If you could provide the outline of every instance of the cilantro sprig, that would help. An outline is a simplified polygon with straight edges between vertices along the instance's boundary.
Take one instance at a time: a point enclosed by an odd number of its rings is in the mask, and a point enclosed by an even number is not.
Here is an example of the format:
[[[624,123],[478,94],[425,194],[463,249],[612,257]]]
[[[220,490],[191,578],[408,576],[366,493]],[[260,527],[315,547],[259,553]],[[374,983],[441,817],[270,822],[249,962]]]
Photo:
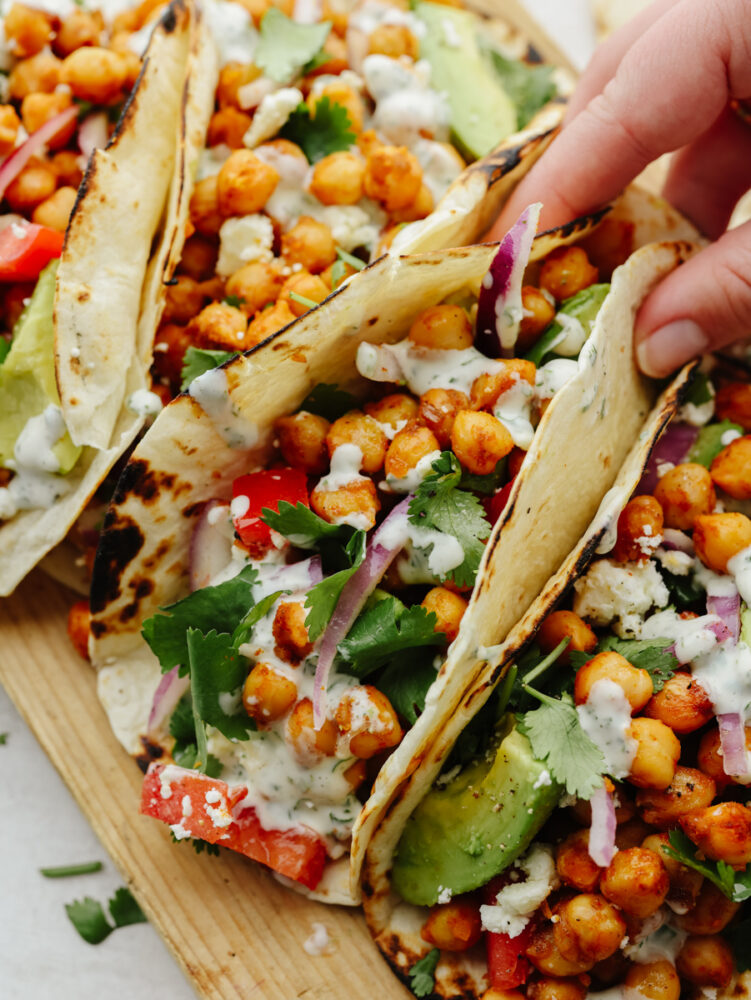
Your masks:
[[[254,63],[269,77],[279,83],[288,83],[318,57],[331,29],[331,22],[323,22],[312,24],[301,24],[287,17],[282,11],[275,7],[270,7],[263,16],[260,26],[260,35],[253,57]]]
[[[389,596],[369,607],[359,616],[343,641],[339,643],[338,652],[348,663],[347,672],[361,679],[390,662],[396,654],[406,650],[443,645],[446,640],[444,633],[435,631],[438,616],[420,605],[407,608],[395,597]]]
[[[280,132],[280,136],[293,142],[301,147],[310,163],[314,163],[334,152],[348,150],[356,140],[356,136],[352,129],[352,123],[346,107],[324,96],[316,103],[313,113],[307,104],[303,102],[294,110]]]
[[[101,903],[89,897],[66,904],[65,909],[68,916],[75,929],[84,940],[93,945],[101,943],[116,929],[138,923],[148,922],[146,917],[130,891],[124,887],[120,887],[108,902],[108,907],[113,923],[108,920]]]
[[[458,539],[465,556],[461,564],[447,573],[445,577],[460,586],[470,586],[474,584],[484,549],[484,544],[491,531],[491,526],[486,518],[480,501],[471,493],[461,489],[462,471],[459,461],[450,451],[444,451],[432,464],[433,472],[426,477],[417,489],[408,509],[409,521],[420,527],[435,530]]]
[[[658,638],[646,640],[621,639],[610,634],[599,641],[596,652],[614,651],[623,656],[635,667],[647,670],[652,680],[655,693],[661,691],[666,681],[672,677],[679,663],[672,650],[675,640],[668,638]],[[572,650],[570,657],[570,663],[574,672],[595,656],[595,651],[587,653]]]
[[[366,535],[364,531],[356,530],[343,550],[350,565],[327,577],[310,589],[305,601],[305,606],[308,610],[305,622],[310,640],[314,641],[323,633],[335,610],[344,587],[363,562],[366,552]]]
[[[355,398],[352,394],[341,389],[336,384],[318,383],[301,403],[300,409],[323,417],[331,422],[335,421],[357,405]]]
[[[440,950],[435,948],[412,966],[409,971],[411,991],[419,998],[429,996],[433,991],[435,983],[435,972],[440,956]]]
[[[669,835],[670,844],[664,847],[665,852],[672,858],[697,871],[710,881],[725,895],[734,902],[742,902],[751,898],[751,863],[742,871],[735,871],[727,862],[699,859],[697,846],[681,830],[670,830]]]

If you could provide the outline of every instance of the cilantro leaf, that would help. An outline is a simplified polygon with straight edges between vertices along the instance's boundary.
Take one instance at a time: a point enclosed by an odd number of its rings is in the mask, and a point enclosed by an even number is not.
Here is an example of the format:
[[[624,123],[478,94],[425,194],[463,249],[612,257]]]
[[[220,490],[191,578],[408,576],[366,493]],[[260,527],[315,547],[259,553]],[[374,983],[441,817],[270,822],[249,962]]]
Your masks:
[[[185,745],[180,749],[173,748],[172,755],[176,764],[187,769],[196,769],[201,765],[201,771],[209,777],[217,778],[221,775],[223,768],[221,761],[210,753],[206,753],[205,764],[199,758],[198,750],[195,740],[195,730],[193,734],[194,741]]]
[[[323,417],[333,422],[358,405],[354,397],[334,384],[318,383],[301,403],[300,409]]]
[[[714,390],[707,374],[703,372],[696,372],[690,384],[688,392],[685,399],[685,403],[689,403],[695,406],[700,406],[705,404],[714,398]]]
[[[751,970],[751,918],[748,918],[730,928],[724,933],[733,951],[736,970],[741,973]]]
[[[435,980],[435,970],[440,957],[440,950],[435,948],[412,966],[409,971],[410,981],[410,987],[415,996],[420,998],[428,996],[433,992]]]
[[[679,575],[671,573],[661,566],[659,570],[668,589],[671,599],[671,603],[675,605],[677,611],[694,610],[704,612],[706,599],[706,591],[693,574]]]
[[[419,604],[406,609],[397,598],[390,596],[362,612],[343,641],[338,645],[338,652],[349,664],[347,671],[361,679],[392,660],[394,654],[409,649],[445,644],[445,634],[434,630],[438,617]]]
[[[347,525],[332,524],[322,519],[303,503],[292,504],[283,500],[278,502],[278,512],[266,507],[262,509],[261,520],[273,530],[287,538],[294,546],[304,549],[318,549],[322,540],[336,539],[344,545],[353,536],[355,529]]]
[[[723,861],[702,860],[697,857],[698,849],[688,836],[680,830],[670,830],[669,835],[670,846],[665,845],[664,850],[671,857],[701,873],[732,901],[741,902],[751,898],[751,863],[742,871],[735,871],[730,865]]]
[[[192,846],[196,854],[200,854],[204,852],[211,856],[220,856],[219,845],[209,843],[198,838],[187,838],[183,837],[179,838],[170,830],[170,835],[173,843],[187,843]]]
[[[193,713],[190,693],[186,693],[180,700],[173,711],[169,721],[169,732],[174,738],[177,744],[188,744],[192,742],[194,738]]]
[[[65,906],[65,910],[70,920],[81,937],[90,944],[96,945],[105,940],[114,929],[107,919],[100,903],[87,895],[83,900],[77,900]]]
[[[312,116],[308,104],[302,103],[295,109],[279,132],[280,136],[294,142],[302,148],[309,162],[314,163],[334,152],[348,150],[357,137],[352,130],[352,123],[346,108],[324,96],[315,104],[315,112]]]
[[[233,636],[212,630],[205,634],[195,628],[188,628],[187,635],[194,717],[203,725],[208,724],[214,726],[229,739],[245,740],[249,730],[255,730],[256,726],[240,705],[239,692],[246,678],[247,670],[244,658],[239,655],[233,643]],[[239,713],[230,713],[223,705],[227,695],[238,694]],[[206,760],[201,737],[197,729],[196,742],[202,762]]]
[[[39,869],[40,873],[45,877],[50,878],[62,878],[94,873],[101,871],[103,866],[100,861],[93,861],[93,862],[64,866],[43,868]]]
[[[10,733],[6,732],[2,732],[1,734],[0,732],[0,745],[4,745],[7,743],[7,739]]]
[[[728,420],[724,420],[717,423],[712,423],[701,428],[693,445],[685,461],[700,464],[708,468],[716,456],[723,450],[722,437],[727,432],[733,430],[743,435],[743,427]]]
[[[491,496],[495,493],[505,477],[506,472],[507,460],[504,458],[497,463],[496,467],[492,473],[485,475],[475,474],[463,471],[459,485],[461,489],[484,495]]]
[[[223,303],[236,308],[240,308],[246,301],[245,297],[241,296],[233,295],[227,295],[222,299]]]
[[[279,83],[285,83],[291,80],[320,52],[331,30],[331,22],[325,22],[314,24],[300,24],[289,18],[279,8],[271,7],[265,12],[260,25],[260,36],[253,57],[254,63],[269,77]]]
[[[147,923],[147,918],[130,891],[127,887],[121,887],[116,890],[114,895],[109,901],[108,905],[115,927],[122,927],[138,923]]]
[[[180,666],[180,675],[184,676],[188,670],[187,632],[190,628],[203,631],[232,632],[237,624],[253,605],[252,587],[257,578],[257,571],[252,567],[244,567],[237,576],[216,586],[210,586],[194,592],[174,604],[161,608],[159,613],[143,621],[142,635],[159,660],[164,673],[176,666]]]
[[[310,640],[314,641],[323,633],[335,610],[343,588],[362,563],[366,553],[366,536],[364,531],[357,530],[346,545],[345,552],[350,563],[349,567],[326,577],[309,591],[304,606],[309,609],[305,622]]]
[[[185,391],[194,379],[217,367],[232,358],[237,356],[237,352],[231,352],[201,348],[190,346],[186,350],[181,371],[181,391]]]
[[[461,481],[462,472],[460,464],[451,452],[445,451],[431,464],[434,472],[426,477],[417,489],[409,505],[409,520],[419,527],[437,530],[457,539],[462,546],[464,558],[461,564],[450,571],[446,577],[460,586],[473,585],[484,550],[484,543],[491,532],[491,527],[485,516],[481,503],[473,494],[458,488]]]
[[[539,110],[547,104],[556,94],[556,87],[553,77],[553,67],[545,65],[530,65],[520,60],[508,59],[494,48],[489,48],[488,52],[492,66],[498,77],[503,89],[511,100],[517,111],[517,129],[523,129]]]
[[[655,693],[661,691],[666,681],[672,677],[678,665],[678,659],[670,649],[675,641],[669,638],[658,638],[646,640],[621,639],[613,635],[608,635],[599,642],[596,652],[614,651],[623,656],[635,667],[647,670],[652,680]],[[594,656],[595,652],[571,651],[570,656],[570,665],[574,673]]]
[[[603,755],[582,728],[572,699],[567,694],[556,700],[525,685],[525,690],[541,703],[539,708],[529,711],[519,718],[519,729],[529,738],[535,758],[544,763],[556,781],[565,787],[568,793],[587,800],[601,784],[606,767]]]
[[[425,700],[428,690],[436,678],[437,671],[433,664],[434,656],[425,656],[410,650],[404,650],[391,657],[389,665],[375,682],[375,686],[387,697],[397,713],[413,725],[425,707]],[[427,652],[423,646],[422,653]]]

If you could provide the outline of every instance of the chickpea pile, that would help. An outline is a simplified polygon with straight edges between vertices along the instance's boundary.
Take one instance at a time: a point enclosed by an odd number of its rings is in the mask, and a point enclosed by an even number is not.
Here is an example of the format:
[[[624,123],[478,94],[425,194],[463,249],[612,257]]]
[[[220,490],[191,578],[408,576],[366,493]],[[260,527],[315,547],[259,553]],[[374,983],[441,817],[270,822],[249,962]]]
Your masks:
[[[578,669],[574,679],[574,701],[583,705],[596,682],[605,678],[621,687],[633,715],[629,734],[637,746],[627,779],[615,789],[618,850],[608,867],[598,866],[588,853],[590,804],[578,801],[556,825],[552,837],[559,885],[530,924],[521,949],[531,968],[525,988],[508,990],[488,989],[482,1000],[584,1000],[588,993],[620,984],[652,1000],[671,1000],[729,986],[734,972],[733,952],[723,933],[741,908],[699,873],[668,855],[669,830],[681,829],[705,857],[743,871],[751,861],[751,815],[741,783],[724,773],[718,726],[710,698],[686,667],[681,667],[655,693],[651,676],[614,651],[599,652]],[[751,519],[738,512],[716,512],[716,487],[735,499],[751,498],[751,436],[741,436],[725,446],[709,467],[687,462],[663,472],[652,495],[634,497],[621,513],[613,556],[619,562],[644,562],[652,554],[644,539],[661,537],[665,527],[692,532],[697,557],[716,574],[726,572],[728,560],[751,543]],[[438,948],[459,952],[478,941],[481,931],[478,903],[469,895],[434,908],[423,928],[423,938]],[[664,903],[672,910],[672,924],[685,935],[673,962],[664,957],[640,963],[630,960],[621,948],[625,937],[633,942]],[[547,616],[537,637],[544,652],[552,651],[564,638],[570,641],[561,662],[565,663],[570,651],[594,652],[598,639],[589,624],[571,610],[558,610]],[[751,432],[751,385],[731,382],[718,392],[716,414]],[[746,727],[746,745],[751,750],[751,727]]]
[[[141,5],[117,17],[107,27],[100,12],[77,9],[64,18],[15,2],[8,8],[3,21],[6,44],[16,60],[8,76],[8,103],[0,103],[0,160],[10,155],[31,134],[77,102],[88,102],[100,109],[113,109],[122,103],[138,77],[142,62],[129,46],[130,35],[159,14],[165,3],[145,0]],[[49,144],[47,151],[33,156],[8,187],[0,203],[0,213],[14,213],[40,225],[63,232],[67,226],[86,163],[77,145],[77,124],[75,120]],[[34,287],[26,282],[6,287],[0,311],[0,328],[10,333]]]

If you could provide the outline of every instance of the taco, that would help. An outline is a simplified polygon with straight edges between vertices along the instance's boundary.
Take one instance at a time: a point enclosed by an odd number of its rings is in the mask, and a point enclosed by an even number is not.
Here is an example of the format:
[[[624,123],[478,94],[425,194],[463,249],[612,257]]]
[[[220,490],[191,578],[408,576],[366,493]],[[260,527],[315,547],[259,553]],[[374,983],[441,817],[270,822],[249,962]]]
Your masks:
[[[684,372],[654,409],[616,482],[580,543],[513,634],[500,657],[465,694],[460,709],[391,802],[390,813],[370,843],[362,893],[366,917],[381,951],[419,996],[474,997],[616,996],[747,995],[748,900],[751,896],[751,811],[747,808],[751,738],[751,618],[748,611],[751,520],[746,514],[751,488],[750,386],[743,370],[709,362],[689,386]],[[684,403],[666,429],[666,418],[677,402]]]
[[[102,533],[92,580],[92,660],[98,671],[98,692],[120,742],[148,769],[142,810],[169,823],[175,836],[224,844],[265,863],[329,902],[357,901],[356,873],[370,834],[413,757],[425,754],[496,643],[504,639],[584,532],[652,406],[658,388],[638,374],[631,359],[632,317],[644,289],[691,251],[684,243],[616,271],[608,285],[575,239],[595,238],[596,218],[536,239],[521,289],[535,224],[529,210],[502,244],[380,260],[269,342],[193,380],[189,391],[167,406],[138,446],[121,478]],[[563,520],[552,517],[578,463],[577,493]]]
[[[543,64],[517,30],[503,20],[420,0],[411,10],[375,0],[296,7],[294,20],[291,5],[207,0],[189,65],[180,131],[182,140],[166,215],[169,266],[153,262],[138,330],[135,362],[144,389],[154,380],[160,394],[176,394],[196,373],[243,349],[248,349],[289,323],[384,250],[399,229],[399,251],[440,249],[477,240],[560,123],[572,79],[569,73]],[[121,395],[120,372],[131,360],[133,340],[104,334],[99,320],[106,303],[92,303],[88,326],[59,339],[57,369],[63,412],[75,442],[103,447],[113,427]],[[92,388],[85,367],[105,357],[115,360]]]
[[[137,407],[126,404],[141,382],[128,370],[149,256],[161,237],[162,210],[174,169],[176,146],[172,133],[178,114],[189,43],[190,12],[182,0],[176,0],[156,25],[143,61],[129,49],[105,47],[120,44],[115,24],[105,29],[100,13],[78,10],[63,18],[15,4],[4,20],[5,38],[16,54],[7,79],[11,102],[0,109],[9,127],[2,132],[7,155],[0,166],[0,195],[7,212],[0,221],[0,282],[4,291],[0,351],[0,595],[8,595],[31,568],[66,535],[119,456],[130,445],[144,420]],[[54,372],[62,343],[67,343],[70,364],[79,368],[84,382],[72,405],[86,411],[89,399],[95,404],[92,425],[103,430],[96,447],[84,447],[62,407]],[[84,362],[76,346],[91,328],[107,337],[107,349]],[[110,389],[109,412],[97,389],[107,385],[110,371],[116,374],[116,391]],[[91,155],[84,178],[80,178],[82,157]]]

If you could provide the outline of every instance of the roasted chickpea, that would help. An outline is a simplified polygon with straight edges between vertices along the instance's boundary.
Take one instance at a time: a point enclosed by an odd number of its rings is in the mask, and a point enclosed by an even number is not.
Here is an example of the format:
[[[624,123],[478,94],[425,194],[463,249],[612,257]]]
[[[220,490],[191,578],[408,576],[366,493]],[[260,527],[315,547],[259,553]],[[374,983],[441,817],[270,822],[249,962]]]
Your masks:
[[[451,435],[451,443],[452,449],[463,466],[471,472],[484,476],[493,472],[498,462],[513,449],[513,440],[507,429],[491,413],[462,410],[456,416]]]
[[[40,10],[30,8],[18,3],[13,3],[4,16],[4,35],[14,55],[20,59],[25,59],[42,51],[53,37],[53,32],[50,17]]]
[[[294,321],[296,317],[285,300],[278,300],[273,306],[258,312],[248,326],[244,348],[247,349],[262,342]]]
[[[593,963],[585,959],[574,961],[565,958],[559,948],[554,935],[554,925],[557,929],[560,924],[546,923],[532,931],[531,939],[525,950],[525,955],[536,969],[547,976],[560,977],[574,976],[589,969]]]
[[[550,653],[564,638],[569,640],[568,646],[564,650],[560,657],[561,662],[568,663],[571,651],[590,652],[597,646],[597,637],[593,631],[580,616],[569,610],[559,610],[553,612],[546,617],[541,626],[537,635],[538,641],[543,652]]]
[[[261,70],[254,66],[230,61],[220,70],[216,93],[216,98],[219,109],[223,109],[231,106],[239,109],[238,90],[247,84],[252,82],[261,75]]]
[[[596,887],[603,869],[594,862],[589,854],[589,830],[580,830],[568,836],[558,847],[556,854],[556,868],[560,879],[566,885],[572,886],[584,892],[591,892]]]
[[[670,885],[667,896],[666,901],[675,912],[680,914],[685,913],[695,905],[704,881],[703,876],[697,871],[682,864],[671,856],[667,850],[670,846],[669,836],[667,832],[651,834],[645,838],[641,846],[658,854],[662,861],[668,874]]]
[[[544,330],[553,320],[555,316],[555,306],[543,294],[541,290],[533,286],[527,285],[522,288],[522,307],[523,311],[516,348],[520,353],[524,353],[531,348]]]
[[[69,611],[67,625],[68,635],[76,651],[85,659],[89,660],[88,644],[90,632],[91,613],[88,600],[83,599],[75,602],[71,607]]]
[[[284,279],[278,266],[273,262],[254,260],[245,265],[231,275],[226,284],[226,294],[237,298],[239,308],[248,316],[253,315],[278,298],[284,283]]]
[[[704,466],[694,463],[681,463],[666,473],[659,479],[653,495],[663,509],[665,524],[669,527],[687,531],[693,530],[697,516],[711,513],[716,503],[716,496],[709,472]]]
[[[419,462],[432,454],[440,451],[438,440],[428,427],[416,425],[409,425],[396,434],[388,447],[385,457],[384,468],[387,475],[396,479],[404,479]]]
[[[29,94],[36,92],[52,93],[61,81],[61,74],[62,62],[50,53],[42,51],[36,55],[16,63],[9,75],[8,86],[10,97],[16,100],[21,100]]]
[[[297,686],[293,681],[266,663],[258,662],[250,671],[243,687],[243,704],[248,715],[261,725],[270,723],[281,717],[294,705],[297,694]]]
[[[597,268],[593,266],[582,247],[559,247],[550,253],[542,265],[539,281],[540,288],[550,293],[559,302],[569,298],[595,283],[598,278]]]
[[[590,967],[596,962],[606,958],[617,950],[625,934],[626,925],[619,913],[601,894],[583,893],[561,903],[555,910],[560,919],[554,926],[554,939],[563,957],[573,963],[586,963],[586,967]]]
[[[713,461],[710,467],[711,477],[715,485],[719,487],[732,497],[739,500],[746,500],[751,499],[751,436],[745,436],[734,440],[721,451]]]
[[[695,935],[687,939],[677,957],[676,964],[679,975],[695,985],[705,987],[723,988],[729,985],[733,975],[734,961],[731,946],[720,936],[701,936]]]
[[[218,175],[213,175],[196,182],[189,202],[190,220],[198,233],[204,236],[216,236],[224,222],[223,217],[219,209],[218,192]]]
[[[462,618],[467,608],[467,601],[459,595],[443,587],[433,587],[422,600],[421,604],[430,613],[436,613],[437,620],[435,631],[445,634],[447,643],[451,643],[457,637]]]
[[[275,430],[279,440],[279,448],[286,462],[293,467],[301,469],[311,475],[324,473],[328,465],[328,451],[326,447],[326,436],[330,426],[328,421],[321,416],[303,411],[299,411],[293,415],[282,417],[275,422]]]
[[[715,400],[715,412],[718,419],[723,420],[728,420],[741,426],[746,433],[751,432],[751,384],[740,382],[731,382],[721,387],[717,393]]]
[[[532,362],[521,359],[513,359],[499,363],[504,365],[503,370],[493,373],[482,374],[473,382],[470,392],[471,406],[476,409],[491,409],[501,395],[511,389],[521,381],[526,381],[532,388],[535,383],[536,367]]]
[[[679,818],[681,828],[703,853],[713,860],[721,860],[736,868],[744,868],[751,860],[751,811],[739,802],[729,801],[704,808],[699,808],[690,813]]]
[[[275,189],[279,181],[279,174],[274,167],[260,159],[251,150],[239,149],[232,152],[220,169],[217,179],[217,194],[219,210],[223,216],[241,216],[257,213],[263,208]]]
[[[363,186],[366,195],[381,203],[388,213],[407,207],[416,200],[422,184],[422,169],[418,160],[406,147],[384,145],[372,149],[367,155]]]
[[[656,911],[663,904],[669,889],[669,876],[659,854],[642,847],[633,847],[628,849],[618,851],[602,876],[600,886],[602,894],[626,913],[643,919]]]
[[[201,311],[206,301],[206,296],[200,284],[191,277],[184,275],[178,275],[173,279],[174,283],[165,287],[165,305],[162,318],[167,322],[187,323]]]
[[[243,150],[243,139],[252,122],[251,116],[235,107],[227,106],[214,113],[210,120],[207,135],[207,146],[211,147],[223,144],[234,150]]]
[[[473,343],[472,328],[466,311],[458,305],[448,304],[442,304],[429,307],[419,314],[412,324],[408,335],[411,342],[417,346],[437,350],[461,350],[471,347]]]
[[[60,90],[51,94],[41,93],[33,93],[24,98],[21,105],[21,118],[26,132],[33,133],[61,112],[72,106],[72,99],[70,93],[66,90]],[[48,142],[49,148],[55,150],[60,149],[68,143],[76,132],[77,124],[75,119],[52,140]]]
[[[619,851],[625,851],[631,848],[639,847],[643,846],[643,842],[653,829],[651,826],[638,817],[635,817],[617,826],[615,842]]]
[[[381,751],[397,745],[401,740],[403,733],[395,712],[388,698],[374,687],[366,684],[350,689],[343,694],[335,713],[336,722],[341,732],[349,737],[349,751],[360,759],[369,759]]]
[[[375,485],[371,479],[362,478],[330,491],[316,486],[310,497],[312,510],[329,523],[345,523],[368,530],[374,526],[380,505]]]
[[[525,994],[518,990],[507,990],[490,988],[482,994],[481,1000],[525,1000]]]
[[[65,233],[77,196],[77,190],[71,187],[60,187],[47,199],[36,207],[32,215],[32,222]]]
[[[661,959],[648,963],[631,965],[625,979],[624,984],[629,996],[636,994],[650,1000],[679,1000],[681,990],[680,981],[675,968],[671,962],[665,959]]]
[[[344,772],[344,777],[350,785],[354,791],[367,779],[367,765],[365,761],[361,759],[356,759]]]
[[[363,408],[367,414],[380,423],[396,430],[400,429],[399,425],[405,425],[416,418],[418,411],[418,403],[414,398],[404,393],[393,393],[377,401],[366,403]]]
[[[376,27],[369,37],[368,44],[368,50],[370,54],[382,54],[398,60],[402,55],[414,60],[419,59],[419,41],[406,25],[385,23]]]
[[[403,208],[397,209],[390,213],[392,222],[399,223],[405,223],[419,220],[424,218],[432,212],[434,207],[434,199],[430,188],[423,182],[414,201]]]
[[[336,259],[336,244],[329,227],[309,216],[301,216],[296,225],[281,236],[281,254],[289,264],[299,264],[312,274],[318,274]]]
[[[310,192],[325,205],[354,205],[362,198],[365,161],[353,152],[343,151],[333,153],[319,160],[314,166],[309,186]]]
[[[420,397],[419,416],[420,422],[430,429],[441,447],[445,448],[449,445],[454,422],[458,412],[469,409],[470,405],[468,397],[461,391],[449,389],[435,388],[429,390]]]
[[[303,604],[298,601],[281,601],[277,609],[272,625],[272,633],[276,642],[275,653],[279,658],[294,665],[299,664],[311,651],[313,647],[309,639],[305,622],[306,614]]]
[[[5,192],[5,198],[11,210],[23,214],[30,214],[35,208],[54,194],[57,186],[57,176],[48,166],[32,162],[23,169],[8,186]]]
[[[303,764],[310,765],[325,756],[333,756],[336,751],[338,734],[336,724],[330,719],[326,719],[320,729],[316,730],[314,724],[313,702],[307,697],[296,703],[287,721],[286,728],[287,739],[297,757]]]
[[[697,555],[705,566],[717,573],[726,573],[728,561],[751,544],[751,519],[740,513],[727,512],[702,515],[697,518],[694,527],[693,540]]]
[[[0,105],[0,156],[5,156],[11,152],[15,146],[19,128],[21,123],[19,118],[13,106],[9,104],[4,105]]]
[[[590,971],[591,977],[596,981],[599,986],[608,986],[622,983],[630,964],[623,953],[620,949],[612,955],[595,964]]]
[[[329,289],[320,277],[302,270],[294,274],[285,281],[280,294],[280,298],[287,303],[294,315],[298,317],[308,311],[311,307],[293,298],[291,293],[309,300],[317,304],[323,301],[329,293]]]
[[[197,346],[213,347],[231,350],[241,350],[245,347],[247,324],[247,318],[241,310],[222,302],[213,302],[200,311],[188,325],[188,333]]]
[[[633,720],[630,729],[630,734],[637,744],[637,750],[631,766],[629,777],[631,783],[644,788],[668,788],[673,778],[677,762],[680,756],[680,742],[671,729],[658,720],[641,717]]]
[[[173,386],[179,387],[184,356],[186,351],[194,342],[191,334],[186,327],[173,324],[164,324],[158,329],[155,338],[152,368],[157,377],[168,379]]]
[[[635,667],[619,653],[612,651],[606,651],[597,654],[577,671],[574,690],[576,704],[582,704],[586,702],[595,683],[600,680],[610,680],[621,687],[631,707],[632,712],[637,712],[646,705],[653,693],[653,685],[650,675],[646,670]]]
[[[664,829],[674,826],[681,817],[694,809],[707,807],[716,796],[716,786],[712,779],[699,770],[678,765],[670,785],[663,789],[648,788],[638,792],[636,798],[637,807],[645,820],[653,826]]]
[[[117,52],[122,64],[124,73],[124,81],[123,88],[124,92],[130,91],[136,83],[142,68],[142,62],[134,51]]]
[[[653,496],[636,496],[628,502],[618,518],[617,537],[612,556],[619,562],[642,562],[648,560],[658,546],[662,538],[663,526],[663,512],[659,502]]]
[[[98,104],[108,104],[121,95],[126,80],[127,66],[118,54],[100,47],[84,47],[76,50],[66,57],[61,66],[61,81],[70,87],[74,97]]]
[[[96,46],[100,43],[103,27],[103,22],[101,16],[98,12],[90,12],[78,9],[72,12],[68,17],[63,20],[54,40],[53,47],[57,55],[64,57],[84,46]]]
[[[50,167],[54,170],[58,178],[58,182],[62,185],[72,187],[75,191],[79,187],[83,177],[83,173],[81,163],[81,158],[77,153],[68,150],[64,150],[55,154],[49,162]]]
[[[527,1000],[585,1000],[587,993],[586,987],[578,980],[572,979],[545,977],[527,983]]]
[[[345,108],[349,117],[352,131],[358,134],[362,129],[365,111],[365,106],[361,97],[352,88],[342,81],[332,82],[314,90],[308,101],[315,120],[315,109],[322,99],[327,98],[331,104],[339,104]],[[328,75],[334,72],[327,63],[324,72]]]
[[[353,444],[359,448],[362,454],[362,462],[361,467],[365,472],[374,473],[380,470],[384,463],[388,443],[388,439],[380,426],[373,418],[358,410],[352,410],[337,420],[331,426],[326,439],[329,455],[333,456],[336,449],[342,445]]]
[[[479,907],[470,900],[460,898],[431,908],[430,915],[421,931],[421,938],[441,950],[456,952],[464,951],[476,944],[482,932]]]
[[[712,935],[721,933],[734,917],[740,908],[740,904],[732,901],[722,892],[709,881],[700,879],[701,888],[692,908],[681,916],[678,921],[681,928],[692,934],[701,935]]]
[[[707,694],[698,682],[687,671],[678,671],[664,683],[662,690],[653,696],[644,709],[644,713],[647,717],[658,719],[666,724],[675,732],[682,735],[695,731],[711,720],[714,715],[712,704]]]

